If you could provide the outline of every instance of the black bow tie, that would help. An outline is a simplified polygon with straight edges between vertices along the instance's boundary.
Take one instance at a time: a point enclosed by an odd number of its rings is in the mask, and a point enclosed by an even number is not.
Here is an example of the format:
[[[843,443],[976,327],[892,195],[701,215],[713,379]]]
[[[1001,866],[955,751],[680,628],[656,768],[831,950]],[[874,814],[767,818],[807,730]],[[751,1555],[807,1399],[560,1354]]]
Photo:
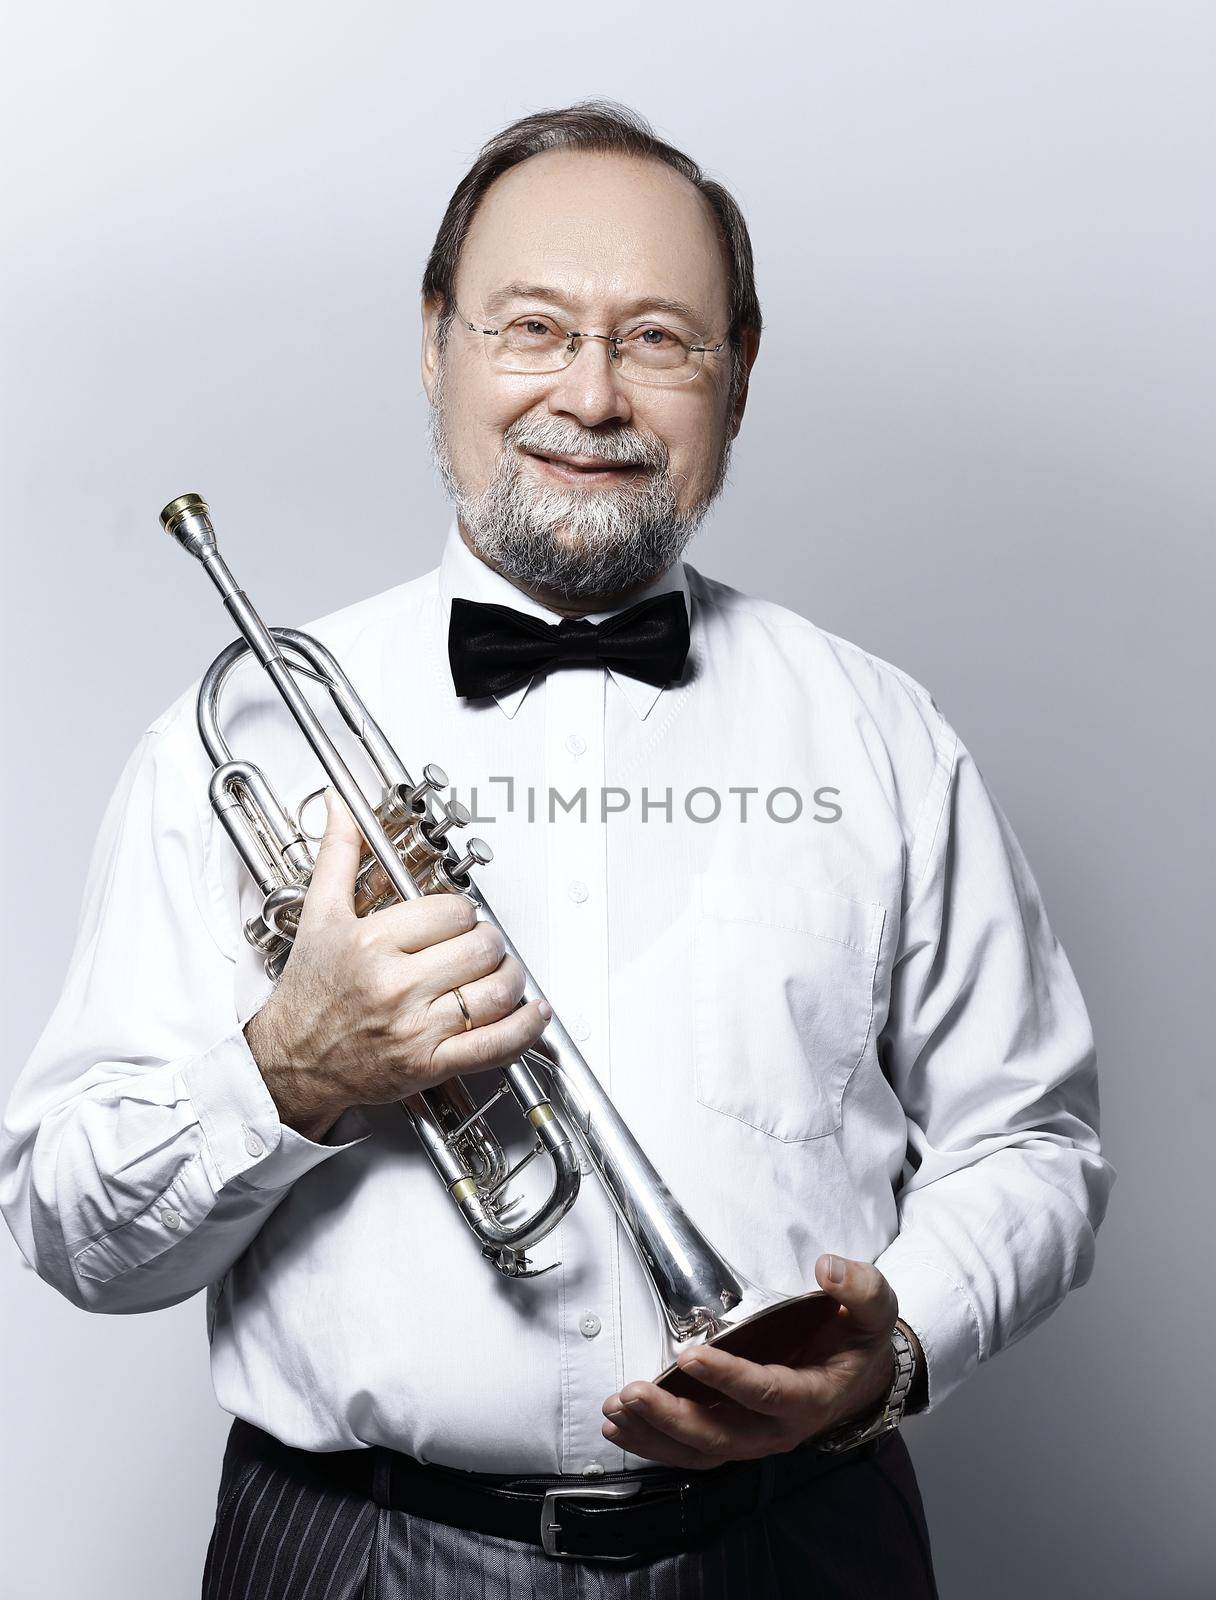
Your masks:
[[[689,646],[689,621],[683,593],[670,591],[632,605],[598,623],[567,618],[555,625],[503,605],[479,603],[460,598],[452,599],[449,632],[449,658],[455,690],[464,697],[502,694],[525,683],[534,675],[564,661],[595,662],[657,686],[681,677]]]

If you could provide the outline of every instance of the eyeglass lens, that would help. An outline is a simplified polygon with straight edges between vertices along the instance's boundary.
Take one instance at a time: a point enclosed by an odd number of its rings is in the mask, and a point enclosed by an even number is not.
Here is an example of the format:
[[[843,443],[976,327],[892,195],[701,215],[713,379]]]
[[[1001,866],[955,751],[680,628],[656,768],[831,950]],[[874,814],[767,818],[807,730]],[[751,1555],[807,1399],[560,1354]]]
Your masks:
[[[691,348],[692,340],[687,334],[653,321],[642,321],[615,331],[615,335],[608,341],[610,355],[622,378],[661,385],[689,381],[701,367],[704,352]],[[538,374],[562,369],[574,360],[582,341],[605,336],[571,334],[546,316],[524,316],[516,319],[485,340],[490,361],[500,370]]]

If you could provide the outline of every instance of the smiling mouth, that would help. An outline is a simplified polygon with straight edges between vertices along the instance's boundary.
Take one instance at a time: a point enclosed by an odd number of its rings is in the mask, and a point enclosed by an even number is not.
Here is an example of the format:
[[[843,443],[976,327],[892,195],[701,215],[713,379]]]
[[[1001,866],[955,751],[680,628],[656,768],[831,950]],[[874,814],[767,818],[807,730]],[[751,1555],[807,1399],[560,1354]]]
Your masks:
[[[614,462],[592,457],[569,457],[548,455],[537,452],[524,451],[530,458],[564,475],[591,477],[641,472],[646,469],[641,464]]]

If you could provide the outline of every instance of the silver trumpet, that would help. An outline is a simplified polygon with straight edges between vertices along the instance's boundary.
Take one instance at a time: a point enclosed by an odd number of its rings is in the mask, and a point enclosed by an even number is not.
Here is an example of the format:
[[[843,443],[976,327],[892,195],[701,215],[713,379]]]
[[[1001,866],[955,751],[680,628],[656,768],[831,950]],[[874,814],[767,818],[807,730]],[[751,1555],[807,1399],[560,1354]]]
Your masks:
[[[555,1011],[536,1047],[502,1070],[499,1088],[479,1105],[460,1076],[398,1101],[489,1261],[508,1278],[535,1274],[526,1252],[554,1229],[578,1197],[581,1169],[574,1139],[599,1177],[640,1259],[661,1313],[664,1367],[654,1381],[669,1390],[713,1403],[719,1398],[674,1364],[685,1345],[714,1343],[750,1359],[768,1361],[813,1357],[820,1329],[835,1316],[835,1303],[819,1289],[789,1299],[759,1287],[727,1263],[695,1226],[636,1142]],[[329,651],[310,634],[266,627],[220,556],[206,501],[189,493],[174,500],[161,512],[161,525],[206,568],[241,636],[218,655],[202,680],[196,709],[200,735],[213,767],[210,803],[263,896],[262,908],[245,926],[246,938],[264,954],[266,973],[277,981],[287,963],[314,862],[300,817],[308,798],[290,817],[258,766],[233,757],[219,726],[219,703],[228,677],[251,651],[259,660],[354,818],[368,847],[356,876],[355,909],[361,915],[431,893],[462,892],[477,904],[479,919],[493,924],[526,973],[523,1004],[544,995],[471,874],[493,858],[488,844],[473,837],[459,856],[449,834],[470,820],[463,806],[435,803],[448,778],[432,764],[414,781]],[[298,675],[322,684],[379,773],[383,796],[373,808],[300,689]],[[538,1138],[513,1168],[484,1118],[491,1105],[510,1092]],[[546,1198],[527,1213],[508,1187],[521,1168],[543,1151],[551,1160],[554,1180]]]

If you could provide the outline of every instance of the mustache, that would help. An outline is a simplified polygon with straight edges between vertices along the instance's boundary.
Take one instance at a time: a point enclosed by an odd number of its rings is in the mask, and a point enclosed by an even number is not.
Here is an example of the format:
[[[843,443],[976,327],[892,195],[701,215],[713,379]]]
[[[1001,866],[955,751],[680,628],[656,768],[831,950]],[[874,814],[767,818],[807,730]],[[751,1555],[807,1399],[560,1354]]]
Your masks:
[[[666,470],[670,453],[660,439],[631,432],[604,434],[585,431],[556,420],[521,419],[504,432],[504,442],[514,448],[532,453],[594,457],[612,465]]]

